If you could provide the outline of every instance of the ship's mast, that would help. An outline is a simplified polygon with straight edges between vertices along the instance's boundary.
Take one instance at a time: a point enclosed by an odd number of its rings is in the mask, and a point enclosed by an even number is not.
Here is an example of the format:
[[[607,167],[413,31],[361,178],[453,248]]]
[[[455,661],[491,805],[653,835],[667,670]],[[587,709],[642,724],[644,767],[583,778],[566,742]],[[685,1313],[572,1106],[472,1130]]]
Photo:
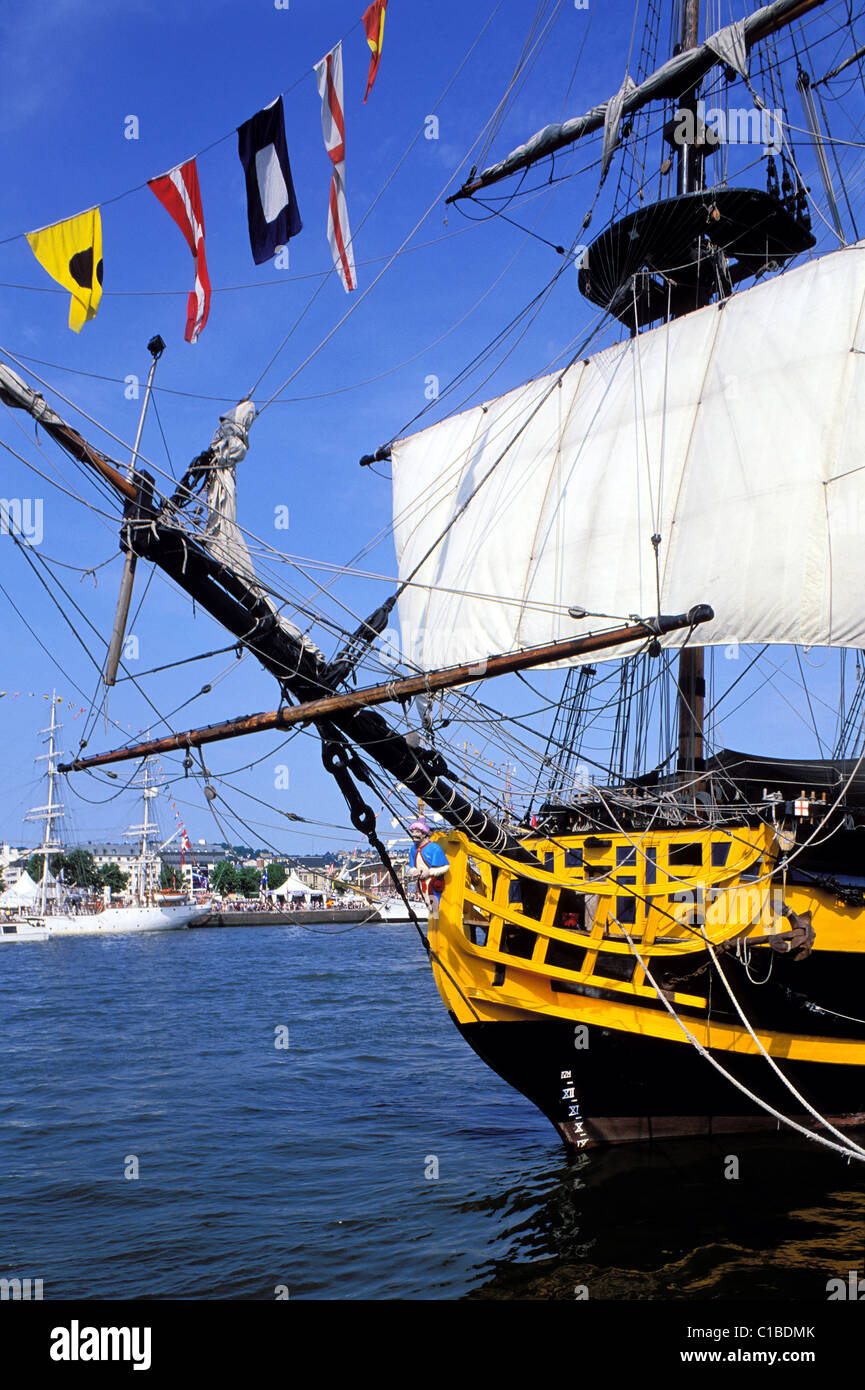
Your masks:
[[[678,676],[678,747],[677,770],[687,775],[704,769],[704,749],[703,726],[705,707],[705,674],[704,651],[703,647],[686,647],[680,654]],[[681,195],[691,194],[700,187],[702,180],[702,161],[695,143],[683,142],[678,149],[678,190]],[[697,47],[699,43],[700,0],[682,0],[682,19],[680,48],[683,52]],[[680,109],[688,109],[697,114],[697,87],[680,100]],[[695,120],[690,128],[696,130]]]
[[[149,811],[150,801],[157,793],[158,789],[152,785],[149,760],[145,759],[141,784],[143,797],[143,819],[140,824],[128,827],[125,834],[139,838],[139,851],[137,863],[132,874],[132,898],[136,903],[141,904],[147,901],[155,885],[155,867],[153,857],[150,853],[150,839],[159,834],[158,826],[151,822]]]
[[[39,732],[48,739],[48,752],[37,757],[36,761],[47,761],[46,777],[48,784],[47,804],[43,806],[31,808],[24,820],[38,820],[43,822],[42,842],[40,848],[43,862],[40,883],[39,912],[45,914],[49,866],[49,855],[60,850],[61,845],[54,835],[54,822],[63,815],[64,808],[57,799],[55,784],[58,775],[57,760],[63,752],[56,745],[56,735],[62,726],[56,722],[56,692],[52,691],[51,708],[51,719],[49,727]]]
[[[700,186],[701,178],[700,161],[696,145],[683,140],[678,149],[678,191],[682,194],[694,192]],[[679,50],[683,52],[696,48],[699,44],[699,29],[700,7],[699,0],[682,0],[682,10]],[[695,116],[697,109],[697,86],[679,100],[679,110],[689,109]]]

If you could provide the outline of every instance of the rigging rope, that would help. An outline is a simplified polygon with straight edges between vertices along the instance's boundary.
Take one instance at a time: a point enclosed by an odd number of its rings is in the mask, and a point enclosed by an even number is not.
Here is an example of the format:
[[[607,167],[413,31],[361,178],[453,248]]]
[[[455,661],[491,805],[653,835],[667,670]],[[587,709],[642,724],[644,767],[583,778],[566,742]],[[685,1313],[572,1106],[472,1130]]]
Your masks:
[[[865,1149],[844,1135],[813,1107],[784,1074],[762,1044],[753,1029],[719,964],[713,945],[706,936],[704,926],[701,930],[709,953],[728,994],[741,1021],[762,1055],[794,1098],[803,1105],[806,1110],[832,1133],[855,1151],[860,1158],[865,1160]]]
[[[849,1159],[865,1160],[865,1151],[843,1136],[844,1144],[840,1145],[820,1134],[808,1129],[790,1117],[786,1116],[753,1092],[727,1070],[691,1032],[672,1006],[639,953],[635,944],[624,925],[619,922],[619,926],[657,996],[686,1037],[702,1057],[706,1060],[740,1092],[760,1108],[780,1122],[796,1130],[809,1139],[842,1154]],[[826,1118],[818,1115],[818,1119],[833,1132],[837,1132]]]

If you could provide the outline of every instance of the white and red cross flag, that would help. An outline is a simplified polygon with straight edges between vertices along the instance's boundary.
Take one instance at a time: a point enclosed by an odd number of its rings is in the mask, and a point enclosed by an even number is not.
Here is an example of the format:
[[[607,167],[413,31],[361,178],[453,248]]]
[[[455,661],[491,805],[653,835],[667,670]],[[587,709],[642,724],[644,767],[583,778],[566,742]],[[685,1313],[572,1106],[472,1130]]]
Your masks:
[[[322,125],[325,145],[333,165],[328,216],[328,238],[335,266],[346,291],[355,290],[357,286],[355,265],[352,247],[345,192],[345,130],[343,94],[342,52],[341,41],[314,68],[322,105]]]
[[[211,288],[206,263],[204,241],[204,221],[195,158],[163,175],[148,182],[150,188],[180,228],[192,252],[195,268],[195,286],[188,299],[185,340],[195,344],[206,323],[209,312]]]

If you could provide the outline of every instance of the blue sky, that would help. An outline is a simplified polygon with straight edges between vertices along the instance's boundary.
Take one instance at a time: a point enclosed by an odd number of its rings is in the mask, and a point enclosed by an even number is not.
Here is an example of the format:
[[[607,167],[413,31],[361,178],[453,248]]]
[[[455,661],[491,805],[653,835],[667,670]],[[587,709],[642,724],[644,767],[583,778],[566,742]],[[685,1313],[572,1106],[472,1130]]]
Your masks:
[[[239,479],[241,523],[270,544],[334,569],[280,572],[282,582],[310,594],[310,576],[328,580],[390,521],[388,481],[358,467],[358,458],[395,434],[423,407],[430,375],[445,383],[540,289],[560,263],[554,249],[499,220],[474,224],[442,202],[456,168],[494,111],[519,58],[536,6],[523,0],[425,4],[391,0],[378,84],[362,106],[369,56],[360,22],[364,0],[293,0],[282,10],[270,0],[152,0],[48,0],[0,17],[0,50],[4,55],[0,118],[6,162],[0,233],[0,347],[20,357],[28,380],[43,379],[54,406],[114,457],[127,459],[140,402],[125,397],[124,379],[147,371],[146,341],[158,331],[167,342],[141,450],[157,469],[177,474],[208,443],[220,410],[243,397],[299,319],[255,396],[281,395],[258,419]],[[21,813],[38,798],[33,761],[47,693],[54,688],[76,707],[90,704],[103,649],[78,617],[79,639],[56,613],[8,536],[0,536],[0,581],[48,651],[0,595],[3,761],[0,770],[0,839],[27,839]],[[259,797],[265,807],[225,791],[252,829],[233,828],[231,839],[271,841],[295,854],[356,843],[339,797],[321,768],[315,738],[303,734],[281,751],[271,735],[208,750],[208,767]],[[565,2],[524,85],[518,89],[483,163],[498,158],[541,126],[604,100],[621,82],[634,19],[631,0],[592,0],[587,11]],[[115,522],[60,492],[4,450],[2,495],[45,499],[43,553],[99,633],[109,634],[120,573]],[[252,265],[235,127],[283,90],[288,142],[304,230],[291,244],[288,271]],[[353,305],[330,270],[325,230],[330,167],[322,139],[313,64],[344,36],[348,202],[362,291],[429,209],[408,249],[314,359],[281,389]],[[67,328],[68,296],[45,276],[20,234],[96,204],[102,205],[105,282],[99,315],[77,337]],[[172,721],[179,728],[274,706],[274,684],[250,662],[222,656],[146,680],[147,694],[162,713],[192,700]],[[182,341],[193,266],[184,240],[144,182],[201,150],[199,169],[213,297],[210,320],[197,346]],[[220,629],[141,565],[134,605],[147,593],[131,629],[140,642],[133,674],[227,644]],[[488,396],[540,371],[590,318],[568,273],[495,377],[478,394]],[[556,244],[570,244],[595,193],[595,175],[568,179],[519,207],[516,218]],[[113,835],[134,816],[119,783],[78,779],[65,795],[72,829],[86,838]],[[58,465],[89,505],[101,507],[100,495],[19,417],[3,414],[0,438],[53,479]],[[222,839],[194,778],[172,790],[193,838]],[[346,575],[335,583],[344,616],[367,613],[391,591],[388,584]],[[153,712],[128,681],[111,694],[107,712],[125,734],[153,723]],[[393,547],[387,540],[362,561],[363,570],[393,576]],[[101,719],[90,736],[91,750],[122,742],[117,730]],[[505,779],[504,757],[476,735],[492,778]],[[303,814],[328,825],[291,827],[267,807]],[[64,404],[58,391],[114,434],[113,440]],[[556,692],[560,675],[533,677],[541,697]],[[558,172],[573,172],[590,159],[564,156]],[[426,117],[438,115],[438,140],[424,139]],[[273,526],[280,505],[290,509],[289,531]],[[129,116],[138,117],[139,139],[125,139]],[[68,725],[66,747],[79,737],[81,717]],[[282,766],[289,769],[289,789],[275,787]],[[163,826],[173,829],[172,808],[164,805]],[[393,835],[387,808],[379,825]],[[191,699],[208,682],[214,691]]]

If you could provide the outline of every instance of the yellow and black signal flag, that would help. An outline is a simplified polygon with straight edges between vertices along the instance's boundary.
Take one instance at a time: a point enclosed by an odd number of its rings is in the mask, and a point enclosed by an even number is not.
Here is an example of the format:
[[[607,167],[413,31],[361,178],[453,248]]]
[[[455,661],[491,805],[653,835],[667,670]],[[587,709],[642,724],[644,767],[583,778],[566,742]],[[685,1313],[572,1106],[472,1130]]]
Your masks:
[[[69,327],[77,333],[87,321],[95,317],[101,299],[103,274],[101,218],[98,207],[66,220],[28,234],[27,239],[35,256],[48,274],[71,293]]]
[[[381,55],[385,17],[388,0],[374,0],[363,16],[363,22],[368,44],[372,52],[366,91],[364,98],[365,103],[372,89],[377,73]]]

